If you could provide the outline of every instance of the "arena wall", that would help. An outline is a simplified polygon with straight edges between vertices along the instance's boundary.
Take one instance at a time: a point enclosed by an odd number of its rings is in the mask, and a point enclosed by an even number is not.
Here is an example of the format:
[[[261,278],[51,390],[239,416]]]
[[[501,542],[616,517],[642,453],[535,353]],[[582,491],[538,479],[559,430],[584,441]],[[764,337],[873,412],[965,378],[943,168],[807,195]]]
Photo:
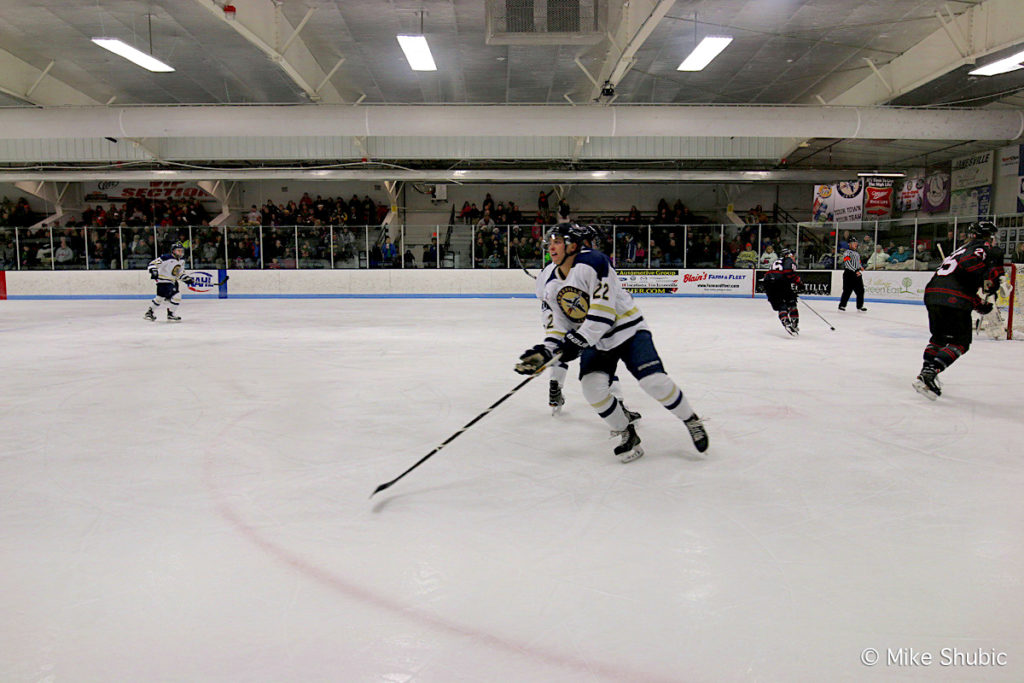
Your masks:
[[[383,269],[379,270],[265,270],[193,271],[208,274],[214,283],[226,272],[231,278],[222,286],[196,287],[198,291],[182,290],[185,297],[294,298],[385,296],[463,296],[533,296],[536,283],[521,270],[467,270]],[[153,284],[145,270],[129,271],[0,271],[0,298],[17,299],[125,298],[150,298],[154,292]],[[675,292],[663,291],[661,295],[754,297],[754,271],[689,269],[685,270],[658,270],[660,274],[675,273],[680,285]],[[868,271],[864,276],[867,299],[871,301],[921,303],[924,287],[932,273],[928,271]],[[843,289],[841,271],[829,271],[831,282],[827,290],[819,289],[809,298],[837,298]],[[691,285],[714,280],[715,275],[733,278],[727,289],[703,289]],[[627,286],[631,270],[620,274]]]

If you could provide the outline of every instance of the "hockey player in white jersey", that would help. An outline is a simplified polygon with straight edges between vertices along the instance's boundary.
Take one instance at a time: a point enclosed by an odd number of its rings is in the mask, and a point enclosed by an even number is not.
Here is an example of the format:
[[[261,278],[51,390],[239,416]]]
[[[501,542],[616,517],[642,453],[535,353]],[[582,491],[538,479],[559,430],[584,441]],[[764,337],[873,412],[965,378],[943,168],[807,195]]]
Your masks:
[[[560,344],[565,334],[556,329],[554,323],[554,315],[551,308],[547,303],[548,289],[557,289],[562,281],[554,273],[557,266],[553,261],[546,265],[536,280],[536,294],[541,303],[542,325],[545,331],[545,341]],[[553,415],[559,414],[565,401],[562,391],[568,373],[568,364],[560,360],[549,366],[549,405]],[[637,421],[642,417],[638,412],[629,410],[624,403],[621,388],[617,377],[613,375],[611,379],[610,392],[620,401],[630,423]],[[589,234],[583,243],[587,248],[591,248],[597,235],[593,227],[580,225],[579,229]],[[552,291],[551,298],[556,294]]]
[[[151,278],[157,282],[157,292],[144,316],[145,320],[153,321],[157,320],[153,310],[166,303],[167,307],[167,320],[173,322],[182,320],[175,312],[181,300],[178,281],[190,286],[193,282],[192,276],[185,272],[185,265],[184,260],[185,250],[182,242],[175,242],[169,252],[151,261],[148,268]]]
[[[666,374],[661,360],[653,344],[651,333],[632,297],[619,283],[617,274],[605,254],[585,248],[589,230],[573,224],[560,224],[553,230],[548,247],[554,264],[555,286],[545,287],[545,298],[553,317],[553,333],[547,336],[544,342],[523,352],[515,369],[521,374],[534,374],[559,352],[562,361],[568,362],[579,356],[581,385],[586,399],[621,440],[613,451],[623,463],[642,457],[641,441],[618,399],[611,394],[609,384],[620,359],[647,393],[685,423],[696,448],[701,453],[708,448],[709,440],[702,422],[672,379]]]

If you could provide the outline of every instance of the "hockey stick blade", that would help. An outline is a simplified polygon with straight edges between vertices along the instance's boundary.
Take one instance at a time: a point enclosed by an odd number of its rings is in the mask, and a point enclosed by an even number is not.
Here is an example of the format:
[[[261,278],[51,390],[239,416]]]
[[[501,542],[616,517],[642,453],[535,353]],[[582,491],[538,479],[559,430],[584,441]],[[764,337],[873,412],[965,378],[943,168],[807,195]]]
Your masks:
[[[831,331],[835,331],[835,327],[819,313],[802,299],[799,299],[799,302],[802,303],[827,325],[828,325]]]
[[[464,426],[394,479],[377,486],[371,494],[370,498],[393,485],[462,434],[528,383],[541,374],[548,367],[559,360],[561,356],[560,352],[554,354],[550,360],[521,382]]]

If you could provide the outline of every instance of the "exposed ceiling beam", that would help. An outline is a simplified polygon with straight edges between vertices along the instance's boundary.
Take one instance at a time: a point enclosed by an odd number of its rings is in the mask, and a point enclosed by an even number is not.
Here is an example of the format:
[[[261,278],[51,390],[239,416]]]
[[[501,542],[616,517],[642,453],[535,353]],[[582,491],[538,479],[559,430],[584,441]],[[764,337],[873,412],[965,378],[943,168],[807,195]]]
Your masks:
[[[934,32],[902,54],[883,66],[868,63],[871,72],[855,85],[828,98],[828,104],[860,106],[886,103],[916,89],[949,72],[968,64],[972,64],[995,52],[1024,43],[1024,3],[1019,0],[986,0],[955,17],[938,15],[936,21],[939,25]],[[816,88],[817,92],[828,92],[828,85],[827,81]]]
[[[623,4],[621,18],[613,33],[609,33],[609,49],[596,79],[587,73],[592,85],[589,101],[597,101],[601,95],[602,88],[606,82],[613,88],[619,83],[635,62],[635,55],[657,26],[661,20],[674,5],[676,0],[634,0]]]
[[[54,65],[53,61],[44,69],[39,69],[24,61],[7,51],[0,49],[0,92],[34,105],[41,106],[74,105],[95,105],[101,103],[49,74]]]
[[[227,19],[221,5],[212,0],[194,0],[263,52],[287,74],[312,102],[343,103],[345,99],[329,81],[335,69],[328,73],[321,68],[312,53],[298,35],[314,11],[310,9],[298,26],[294,27],[283,16],[280,4],[269,0],[232,0],[236,10],[235,19]],[[288,36],[282,44],[278,38],[282,33]]]

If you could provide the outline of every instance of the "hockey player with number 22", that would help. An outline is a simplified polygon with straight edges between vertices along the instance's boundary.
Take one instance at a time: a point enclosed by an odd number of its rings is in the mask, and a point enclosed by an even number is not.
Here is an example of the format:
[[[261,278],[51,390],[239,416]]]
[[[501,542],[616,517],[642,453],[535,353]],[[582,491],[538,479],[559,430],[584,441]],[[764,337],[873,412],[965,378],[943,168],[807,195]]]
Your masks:
[[[958,358],[967,353],[972,341],[972,309],[984,314],[992,312],[993,304],[978,297],[979,288],[983,288],[986,298],[999,290],[1003,273],[1003,253],[996,245],[998,229],[990,222],[971,223],[967,230],[969,241],[946,257],[926,286],[924,300],[928,313],[931,337],[924,351],[924,361],[921,371],[912,386],[929,400],[935,400],[943,393],[937,375],[950,367]]]
[[[642,389],[685,423],[696,448],[701,453],[708,448],[708,437],[702,422],[672,379],[667,375],[653,343],[651,332],[631,295],[623,289],[607,256],[586,247],[589,235],[588,229],[571,223],[558,224],[551,233],[548,249],[556,268],[555,273],[559,285],[545,288],[545,300],[552,311],[553,325],[544,342],[524,351],[514,369],[520,374],[531,375],[541,371],[557,352],[564,363],[580,358],[580,380],[584,397],[612,429],[612,435],[622,437],[614,452],[621,462],[629,462],[643,456],[641,442],[621,403],[610,391],[610,381],[620,360],[638,381]]]
[[[158,309],[164,302],[168,306],[167,315],[167,321],[176,322],[182,320],[175,312],[180,302],[179,281],[189,285],[193,283],[192,275],[186,274],[184,260],[185,251],[182,243],[177,242],[172,245],[169,254],[165,254],[151,261],[148,267],[149,274],[153,280],[157,281],[157,292],[144,316],[146,320],[155,321],[154,307]]]

